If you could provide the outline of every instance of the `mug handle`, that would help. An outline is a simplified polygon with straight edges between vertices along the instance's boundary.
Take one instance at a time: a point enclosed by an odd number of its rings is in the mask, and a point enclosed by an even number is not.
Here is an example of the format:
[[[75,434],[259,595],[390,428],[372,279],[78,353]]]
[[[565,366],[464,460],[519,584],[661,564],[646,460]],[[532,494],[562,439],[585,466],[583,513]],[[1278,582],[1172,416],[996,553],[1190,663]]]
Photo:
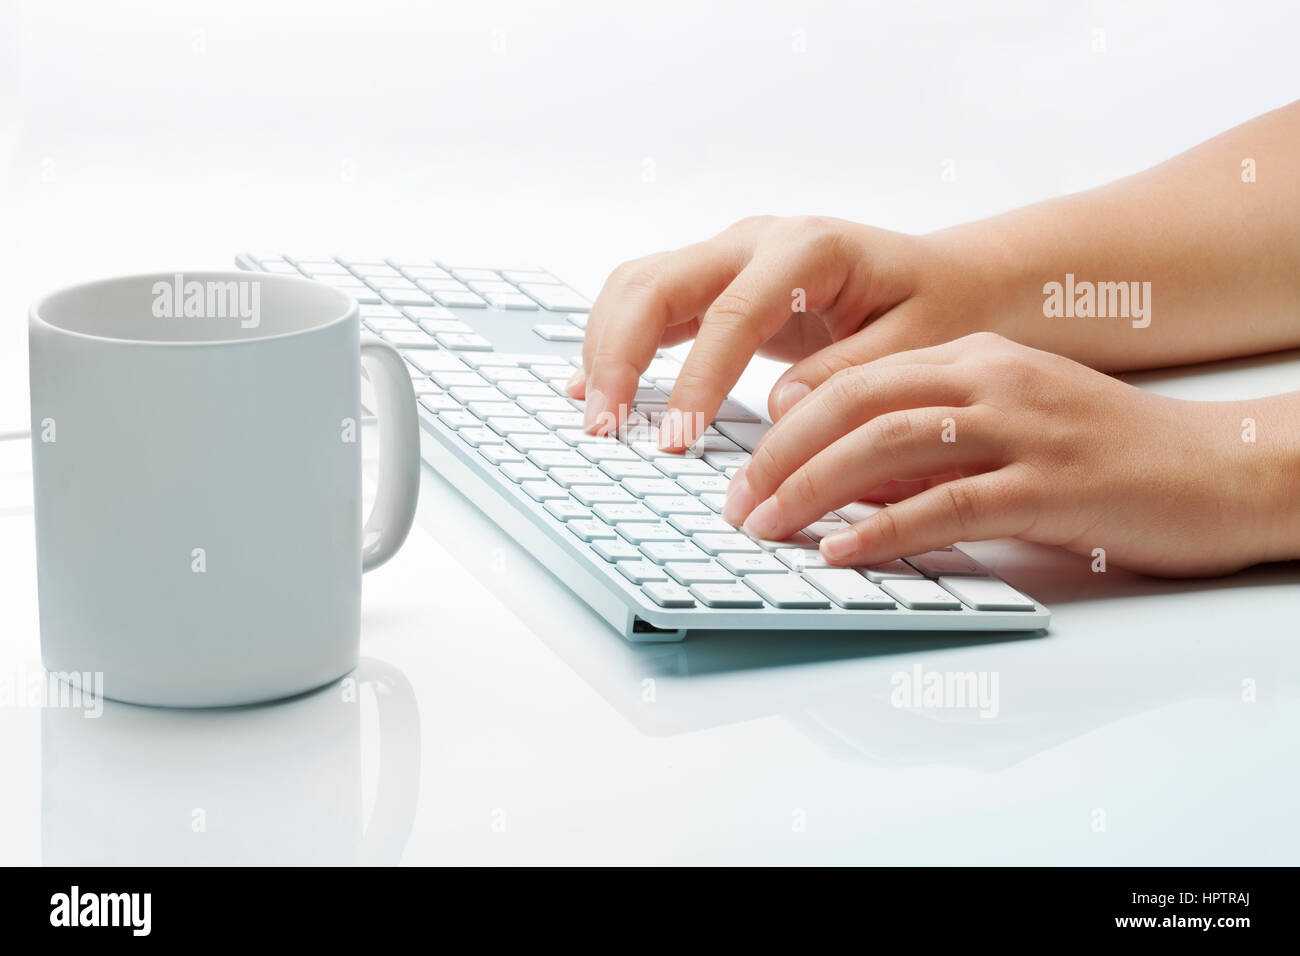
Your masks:
[[[372,336],[363,335],[360,342],[361,359],[375,392],[379,432],[380,452],[377,493],[371,513],[364,526],[362,540],[362,571],[366,572],[380,566],[396,553],[404,541],[412,525],[418,501],[420,462],[419,429],[414,391],[404,361],[392,346]]]

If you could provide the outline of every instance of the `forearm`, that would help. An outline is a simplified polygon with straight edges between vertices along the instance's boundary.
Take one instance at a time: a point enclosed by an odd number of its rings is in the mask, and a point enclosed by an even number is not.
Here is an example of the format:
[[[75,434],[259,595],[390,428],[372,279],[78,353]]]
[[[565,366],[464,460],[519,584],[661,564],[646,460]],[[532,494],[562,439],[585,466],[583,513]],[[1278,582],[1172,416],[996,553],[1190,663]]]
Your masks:
[[[1189,363],[1300,346],[1300,105],[1299,101],[1239,126],[1150,170],[1091,191],[1056,199],[925,237],[944,259],[959,263],[979,301],[970,303],[988,327],[1022,343],[1062,354],[1099,369],[1115,371]],[[1243,160],[1254,160],[1254,181],[1247,181]]]

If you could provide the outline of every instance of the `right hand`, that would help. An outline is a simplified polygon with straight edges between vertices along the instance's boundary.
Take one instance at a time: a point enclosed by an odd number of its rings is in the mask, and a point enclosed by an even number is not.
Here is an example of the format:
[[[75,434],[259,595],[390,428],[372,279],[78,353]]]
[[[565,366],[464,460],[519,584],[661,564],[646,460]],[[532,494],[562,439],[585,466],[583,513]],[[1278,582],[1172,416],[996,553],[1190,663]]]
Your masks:
[[[611,274],[591,310],[583,351],[583,364],[570,383],[570,395],[586,399],[585,428],[600,435],[621,426],[633,401],[639,378],[659,349],[695,339],[674,387],[660,431],[660,447],[681,452],[699,438],[755,353],[796,363],[773,388],[768,407],[774,421],[836,371],[904,349],[945,341],[978,329],[969,309],[952,304],[953,292],[962,299],[972,291],[956,277],[954,265],[921,238],[824,217],[744,219],[710,240],[622,264]]]

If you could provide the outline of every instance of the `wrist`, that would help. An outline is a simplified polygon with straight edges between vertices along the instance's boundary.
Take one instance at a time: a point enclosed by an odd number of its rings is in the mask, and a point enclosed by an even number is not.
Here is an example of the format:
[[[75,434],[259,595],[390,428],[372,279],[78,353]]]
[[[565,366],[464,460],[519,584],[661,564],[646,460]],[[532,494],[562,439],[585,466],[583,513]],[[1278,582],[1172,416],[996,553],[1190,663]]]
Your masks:
[[[1006,241],[999,236],[988,221],[980,221],[937,231],[920,237],[929,276],[926,288],[933,291],[942,310],[962,325],[962,332],[991,331],[1022,340],[1011,332],[1014,322],[1010,320],[1025,308],[1026,283],[1022,280],[1023,265],[1018,264]]]
[[[1224,403],[1220,408],[1222,423],[1216,431],[1225,436],[1219,460],[1224,504],[1239,531],[1243,564],[1300,559],[1300,392],[1256,401]]]

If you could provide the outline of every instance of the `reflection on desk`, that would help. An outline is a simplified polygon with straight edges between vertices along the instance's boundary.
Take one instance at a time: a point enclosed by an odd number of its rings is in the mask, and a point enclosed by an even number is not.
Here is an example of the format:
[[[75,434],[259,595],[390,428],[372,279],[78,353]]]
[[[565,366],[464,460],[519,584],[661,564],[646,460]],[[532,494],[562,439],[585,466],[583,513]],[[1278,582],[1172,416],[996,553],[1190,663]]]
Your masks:
[[[42,857],[45,865],[300,865],[397,864],[409,836],[418,800],[421,747],[418,707],[409,681],[389,663],[365,658],[352,674],[319,690],[273,704],[205,710],[173,710],[104,701],[102,715],[93,718],[80,708],[45,707],[42,712]],[[380,743],[378,783],[369,822],[363,826],[361,746],[363,710],[377,715]]]

